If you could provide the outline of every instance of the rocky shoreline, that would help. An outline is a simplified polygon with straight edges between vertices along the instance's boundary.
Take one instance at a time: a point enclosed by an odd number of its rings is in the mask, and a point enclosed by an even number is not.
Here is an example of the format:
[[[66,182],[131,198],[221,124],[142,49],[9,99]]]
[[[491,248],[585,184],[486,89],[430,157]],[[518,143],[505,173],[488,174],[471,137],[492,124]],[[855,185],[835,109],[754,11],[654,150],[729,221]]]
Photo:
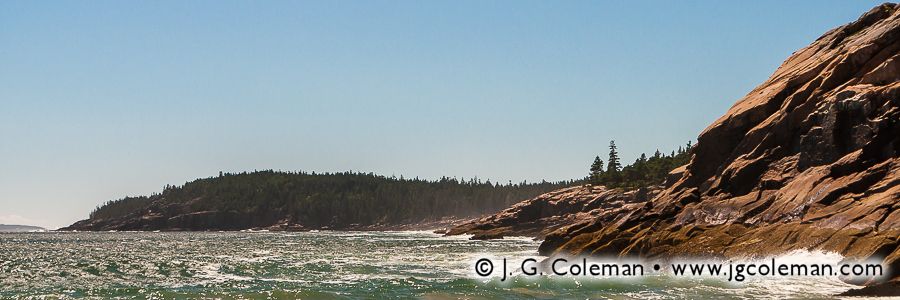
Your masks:
[[[531,236],[543,240],[538,251],[544,255],[563,254],[655,258],[675,257],[750,258],[772,256],[800,249],[840,253],[848,260],[879,260],[892,272],[880,279],[873,278],[853,283],[867,286],[844,295],[900,295],[900,5],[888,3],[875,7],[855,21],[829,31],[808,46],[793,53],[767,80],[747,94],[700,134],[690,152],[691,162],[672,171],[663,185],[628,191],[591,185],[580,185],[556,190],[519,203],[496,214],[474,219],[447,218],[394,224],[305,227],[278,213],[260,213],[254,216],[226,211],[193,211],[190,202],[152,206],[119,218],[94,218],[78,222],[62,230],[202,230],[242,230],[299,231],[317,229],[348,230],[438,230],[449,235],[472,234],[474,239],[489,239],[507,236]]]
[[[620,190],[587,184],[587,185],[566,188],[544,194],[532,199],[523,201],[499,213],[459,224],[447,230],[446,235],[472,234],[474,239],[486,239],[501,238],[505,236],[527,236],[542,239],[556,230],[578,223],[590,220],[610,220],[637,209],[641,203],[648,201],[650,197],[659,192],[659,188],[653,188],[624,192]]]
[[[150,227],[143,227],[133,228],[129,225],[115,222],[105,223],[110,220],[84,220],[67,227],[61,228],[54,231],[165,231],[169,232],[186,231],[260,231],[283,232],[302,232],[314,230],[366,231],[433,231],[443,234],[446,230],[460,224],[473,221],[469,218],[443,217],[445,218],[423,220],[414,222],[393,224],[371,224],[367,225],[353,224],[337,227],[324,226],[320,227],[309,227],[283,220],[271,225],[224,229],[199,226],[169,227],[154,229]]]
[[[668,182],[643,202],[625,192],[611,192],[601,187],[570,188],[542,195],[500,213],[452,228],[450,234],[470,233],[481,239],[511,235],[545,236],[539,250],[543,254],[578,254],[632,256],[651,258],[679,256],[702,257],[755,257],[775,255],[797,249],[820,250],[839,253],[849,260],[879,260],[891,270],[886,281],[870,280],[856,283],[869,286],[846,295],[900,295],[900,184],[900,6],[888,3],[873,8],[854,22],[832,30],[788,58],[767,81],[755,88],[700,134],[688,164],[673,171]]]

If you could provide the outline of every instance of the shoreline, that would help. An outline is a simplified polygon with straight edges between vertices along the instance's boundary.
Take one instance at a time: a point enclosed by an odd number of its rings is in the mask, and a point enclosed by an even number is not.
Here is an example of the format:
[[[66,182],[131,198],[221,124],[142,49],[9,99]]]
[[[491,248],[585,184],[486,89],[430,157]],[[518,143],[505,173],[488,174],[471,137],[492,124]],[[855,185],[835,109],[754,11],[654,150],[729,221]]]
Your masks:
[[[439,220],[430,220],[411,223],[397,224],[383,224],[361,225],[353,224],[342,227],[332,227],[308,228],[291,224],[277,224],[266,227],[258,227],[230,230],[212,229],[200,230],[190,229],[172,228],[148,230],[94,230],[68,229],[68,227],[52,230],[47,230],[43,232],[297,232],[320,231],[429,231],[442,234],[454,226],[475,220],[483,216],[468,218],[443,218]]]

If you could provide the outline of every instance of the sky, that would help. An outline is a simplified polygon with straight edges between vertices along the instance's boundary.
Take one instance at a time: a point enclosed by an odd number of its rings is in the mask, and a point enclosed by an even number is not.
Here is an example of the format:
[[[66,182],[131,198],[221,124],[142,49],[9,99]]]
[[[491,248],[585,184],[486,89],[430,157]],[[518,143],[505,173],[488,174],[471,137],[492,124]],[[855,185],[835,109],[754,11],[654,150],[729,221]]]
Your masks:
[[[775,70],[784,59],[828,30],[851,21],[880,2],[872,1],[230,1],[98,1],[0,1],[0,222],[57,228],[85,218],[98,203],[133,195],[148,195],[170,185],[227,172],[262,170],[353,171],[432,179],[447,176],[509,182],[576,179],[585,176],[595,155],[606,156],[609,140],[615,140],[625,164],[645,152],[670,151],[690,140]]]

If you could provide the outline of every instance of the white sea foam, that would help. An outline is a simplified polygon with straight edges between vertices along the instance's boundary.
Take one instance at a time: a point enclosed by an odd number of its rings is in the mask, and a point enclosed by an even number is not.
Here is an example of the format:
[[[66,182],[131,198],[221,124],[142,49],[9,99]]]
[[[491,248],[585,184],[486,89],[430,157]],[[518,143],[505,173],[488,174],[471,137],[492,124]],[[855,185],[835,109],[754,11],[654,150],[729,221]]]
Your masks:
[[[268,233],[221,233],[84,233],[52,235],[0,236],[0,252],[13,254],[16,259],[0,260],[0,269],[18,273],[0,273],[0,283],[5,291],[41,296],[102,291],[122,284],[145,287],[148,293],[186,293],[190,295],[220,295],[225,298],[241,298],[244,291],[310,291],[356,298],[386,297],[413,298],[423,295],[445,295],[449,298],[463,298],[475,295],[491,298],[667,298],[819,298],[831,296],[853,287],[835,278],[756,278],[739,284],[727,282],[720,278],[683,278],[660,274],[629,280],[613,278],[577,278],[558,276],[515,277],[507,282],[472,280],[473,265],[479,257],[506,258],[510,271],[519,273],[522,260],[528,258],[545,259],[536,252],[540,242],[524,237],[482,241],[470,240],[468,236],[444,236],[424,231],[370,232],[325,232]],[[802,263],[838,263],[844,259],[838,254],[818,251],[794,251],[774,257],[785,262]],[[46,256],[42,253],[65,253],[58,256]],[[60,277],[62,271],[76,276]]]

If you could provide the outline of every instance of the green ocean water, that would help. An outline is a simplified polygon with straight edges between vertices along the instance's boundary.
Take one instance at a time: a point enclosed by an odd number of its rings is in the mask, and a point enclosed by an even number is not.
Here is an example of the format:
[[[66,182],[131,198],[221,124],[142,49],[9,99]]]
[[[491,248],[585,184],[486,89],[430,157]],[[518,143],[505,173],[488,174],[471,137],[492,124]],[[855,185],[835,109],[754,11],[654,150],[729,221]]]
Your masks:
[[[161,233],[144,232],[56,233],[0,233],[0,299],[58,299],[81,298],[108,299],[190,299],[201,298],[234,299],[686,299],[711,298],[826,298],[852,287],[835,279],[821,278],[805,278],[785,280],[763,280],[734,284],[715,279],[675,278],[663,275],[648,276],[638,279],[518,278],[506,282],[476,279],[472,270],[475,259],[486,256],[515,258],[536,257],[538,242],[523,238],[473,242],[465,237],[445,237],[427,232],[313,232],[291,233],[243,232],[195,232]]]

